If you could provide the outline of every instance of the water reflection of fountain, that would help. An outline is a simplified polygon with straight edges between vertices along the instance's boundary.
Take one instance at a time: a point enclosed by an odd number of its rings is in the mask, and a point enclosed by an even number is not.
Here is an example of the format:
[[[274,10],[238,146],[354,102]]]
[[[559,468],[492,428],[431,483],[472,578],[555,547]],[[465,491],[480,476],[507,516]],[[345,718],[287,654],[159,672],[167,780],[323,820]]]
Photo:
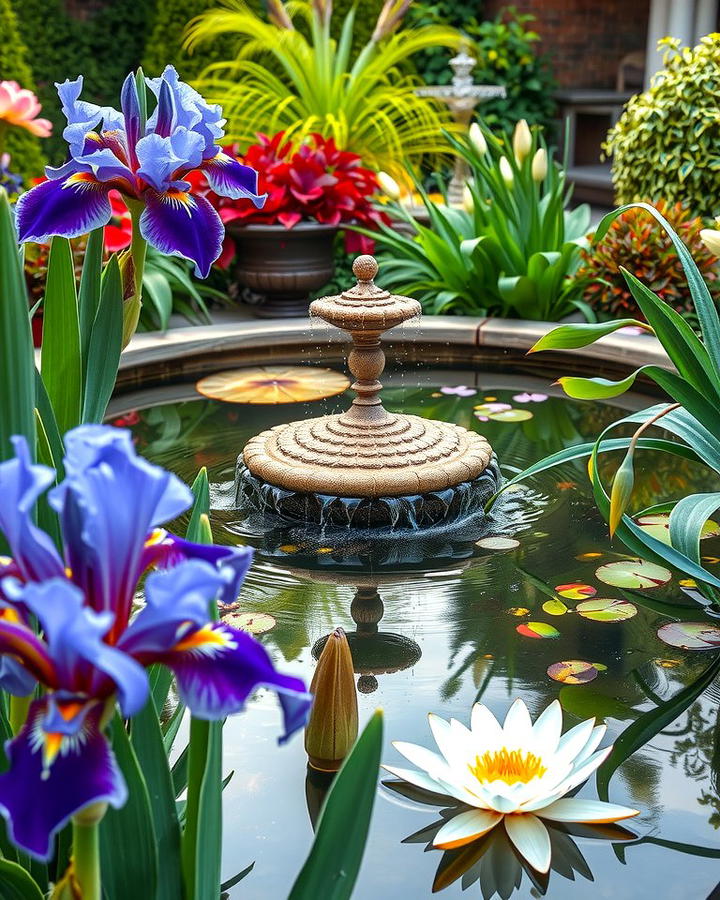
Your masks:
[[[378,676],[402,671],[416,664],[423,653],[415,641],[405,636],[389,632],[381,632],[378,627],[384,613],[384,605],[375,583],[370,583],[356,586],[356,594],[349,609],[357,630],[346,634],[350,647],[355,673],[359,675],[357,687],[361,693],[373,693],[378,687]],[[318,659],[328,639],[325,635],[313,645],[311,653],[314,658]]]

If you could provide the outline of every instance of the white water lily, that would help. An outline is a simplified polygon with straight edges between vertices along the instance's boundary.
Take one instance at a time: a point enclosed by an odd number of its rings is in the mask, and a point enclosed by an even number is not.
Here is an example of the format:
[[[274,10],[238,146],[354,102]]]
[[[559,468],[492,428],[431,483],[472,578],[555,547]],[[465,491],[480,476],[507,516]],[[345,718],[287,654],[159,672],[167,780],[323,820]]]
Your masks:
[[[558,701],[553,701],[533,723],[523,700],[514,701],[502,727],[488,708],[478,703],[473,706],[470,730],[453,718],[450,722],[430,713],[429,723],[440,754],[414,744],[394,741],[395,748],[423,772],[383,765],[389,773],[421,789],[445,795],[471,808],[452,817],[438,832],[432,843],[442,849],[453,849],[476,840],[502,822],[513,845],[534,869],[542,873],[549,871],[551,859],[550,837],[542,819],[552,822],[597,824],[614,822],[637,815],[637,810],[601,801],[563,797],[585,781],[607,757],[613,746],[597,750],[607,728],[589,718],[562,735],[562,711]]]

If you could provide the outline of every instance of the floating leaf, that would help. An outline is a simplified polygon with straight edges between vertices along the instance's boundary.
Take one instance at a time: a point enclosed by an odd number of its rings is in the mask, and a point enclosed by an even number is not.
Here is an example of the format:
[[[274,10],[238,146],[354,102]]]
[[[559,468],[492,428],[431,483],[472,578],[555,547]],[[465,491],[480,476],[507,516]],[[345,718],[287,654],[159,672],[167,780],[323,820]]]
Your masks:
[[[605,622],[620,622],[631,618],[637,614],[637,607],[629,601],[616,599],[596,598],[579,603],[576,607],[576,612],[583,617],[591,620]]]
[[[678,582],[681,587],[690,588],[697,588],[697,582],[693,579],[688,578],[686,579],[682,579]]]
[[[605,564],[596,570],[596,577],[601,581],[612,586],[624,588],[639,589],[648,589],[661,586],[670,581],[672,575],[669,570],[659,565],[635,558]]]
[[[720,626],[707,622],[671,622],[659,627],[657,634],[662,641],[671,646],[687,650],[712,650],[720,647]]]
[[[299,549],[297,545],[289,544],[279,546],[279,550],[284,553],[291,554],[296,553]]]
[[[233,613],[223,617],[224,621],[231,626],[255,635],[261,634],[270,630],[276,625],[276,620],[272,615],[265,613],[241,612],[243,613]]]
[[[485,403],[474,406],[474,410],[476,414],[488,416],[493,413],[512,410],[512,406],[510,404],[501,402],[488,402],[490,403]]]
[[[528,420],[533,418],[533,414],[530,410],[524,409],[510,409],[487,414],[488,418],[494,421],[505,422],[519,422]]]
[[[568,612],[568,608],[560,599],[553,599],[545,602],[542,607],[543,611],[549,615],[558,616],[562,615]]]
[[[521,545],[517,539],[498,536],[492,536],[490,537],[482,538],[476,542],[476,545],[484,549],[491,550],[505,550],[514,549]]]
[[[525,607],[512,607],[507,610],[507,613],[514,616],[520,617],[528,614],[530,610]]]
[[[516,631],[520,634],[526,637],[538,639],[552,638],[556,638],[560,636],[560,632],[553,626],[542,622],[530,622],[521,624],[516,627]]]
[[[349,378],[331,369],[305,366],[266,366],[220,372],[202,379],[196,383],[196,390],[207,397],[227,402],[254,404],[272,404],[306,402],[334,396],[346,390],[350,384]]]
[[[670,537],[669,526],[670,514],[666,513],[660,513],[640,516],[635,519],[636,524],[647,534],[669,545],[670,545]],[[711,538],[720,535],[720,524],[711,520],[705,522],[700,535],[701,539]]]
[[[658,658],[652,661],[657,665],[662,668],[669,669],[675,668],[681,665],[682,661],[680,660],[662,658]]]
[[[720,562],[720,557],[712,556],[702,556],[701,559],[702,562],[708,564],[716,564]]]
[[[567,660],[550,665],[547,670],[549,677],[559,682],[567,684],[585,684],[595,679],[598,674],[598,669],[593,663],[577,660]]]
[[[567,599],[576,600],[580,600],[595,596],[597,592],[595,588],[590,585],[582,583],[577,582],[558,585],[553,589],[558,595]]]

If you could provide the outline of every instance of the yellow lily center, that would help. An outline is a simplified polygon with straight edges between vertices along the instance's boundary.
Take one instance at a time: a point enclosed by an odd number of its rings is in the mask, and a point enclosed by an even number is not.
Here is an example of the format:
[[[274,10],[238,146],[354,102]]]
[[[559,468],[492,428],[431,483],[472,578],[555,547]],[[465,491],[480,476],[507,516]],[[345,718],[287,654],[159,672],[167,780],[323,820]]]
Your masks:
[[[529,781],[533,778],[542,776],[547,770],[541,759],[532,753],[519,750],[510,751],[506,748],[492,752],[485,752],[482,756],[478,755],[474,766],[469,766],[471,773],[482,783],[500,780],[508,784],[512,784]]]

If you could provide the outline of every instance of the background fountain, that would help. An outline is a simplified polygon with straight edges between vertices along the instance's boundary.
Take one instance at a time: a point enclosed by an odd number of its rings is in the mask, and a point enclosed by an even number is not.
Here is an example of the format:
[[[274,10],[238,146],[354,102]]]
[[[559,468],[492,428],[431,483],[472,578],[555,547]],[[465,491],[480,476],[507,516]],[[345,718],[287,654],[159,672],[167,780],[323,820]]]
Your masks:
[[[481,512],[485,501],[497,490],[501,477],[492,449],[484,437],[454,424],[386,411],[382,404],[380,376],[386,361],[379,339],[384,332],[421,314],[420,306],[414,299],[390,294],[373,283],[378,267],[374,257],[360,256],[352,266],[359,283],[341,295],[314,300],[310,313],[350,333],[353,342],[348,361],[356,396],[347,412],[279,425],[250,439],[238,461],[236,480],[238,501],[291,522],[313,522],[319,525],[375,531],[445,526]]]

